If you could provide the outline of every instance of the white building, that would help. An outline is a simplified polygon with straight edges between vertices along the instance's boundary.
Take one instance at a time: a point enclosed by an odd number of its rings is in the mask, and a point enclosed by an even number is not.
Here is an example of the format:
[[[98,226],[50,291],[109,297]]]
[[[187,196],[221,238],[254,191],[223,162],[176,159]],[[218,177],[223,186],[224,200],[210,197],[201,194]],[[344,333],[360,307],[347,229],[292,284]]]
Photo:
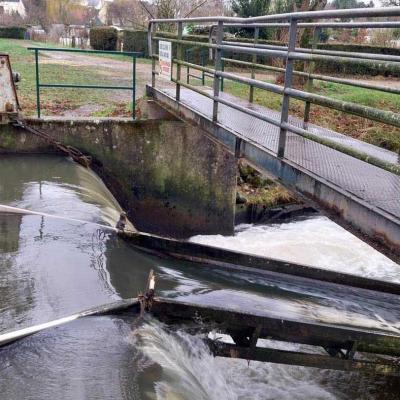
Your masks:
[[[26,13],[26,10],[22,0],[12,0],[4,1],[0,0],[0,15],[3,14],[10,14],[10,15],[14,14],[18,14],[22,17],[25,17]]]

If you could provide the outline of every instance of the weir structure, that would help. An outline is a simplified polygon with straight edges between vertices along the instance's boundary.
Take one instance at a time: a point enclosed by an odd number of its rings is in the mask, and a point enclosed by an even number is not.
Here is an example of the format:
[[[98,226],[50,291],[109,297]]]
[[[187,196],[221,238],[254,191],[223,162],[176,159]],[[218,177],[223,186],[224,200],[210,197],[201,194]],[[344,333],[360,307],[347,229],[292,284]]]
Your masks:
[[[15,119],[16,91],[13,108],[6,105],[4,114],[15,123],[0,132],[0,151],[44,152],[56,144],[71,143],[92,156],[92,164],[111,174],[121,173],[119,182],[128,198],[130,192],[136,193],[134,203],[144,207],[150,203],[150,213],[154,213],[154,204],[148,201],[168,183],[174,183],[177,170],[184,183],[193,178],[198,182],[206,167],[212,190],[203,198],[206,210],[218,200],[222,207],[210,211],[209,220],[214,217],[226,220],[232,216],[226,206],[233,197],[232,187],[235,182],[235,158],[243,157],[261,169],[276,175],[285,183],[338,211],[345,219],[372,236],[378,235],[399,249],[399,167],[394,154],[363,144],[363,154],[351,147],[354,143],[337,134],[309,123],[310,106],[316,104],[400,127],[400,114],[342,102],[292,88],[292,75],[306,76],[309,82],[316,79],[398,94],[398,89],[359,83],[345,79],[294,71],[295,61],[313,62],[323,60],[339,59],[344,62],[368,63],[395,71],[400,68],[399,57],[325,51],[296,48],[297,29],[358,26],[369,27],[400,27],[400,22],[361,22],[357,23],[307,22],[311,19],[354,18],[400,16],[400,8],[286,14],[246,19],[214,17],[194,19],[152,20],[149,31],[149,44],[165,38],[155,29],[158,24],[177,24],[178,36],[169,40],[177,45],[177,55],[173,60],[176,66],[175,89],[156,88],[156,55],[152,47],[152,83],[147,92],[168,111],[197,126],[197,130],[177,119],[140,121],[69,121],[34,119],[21,122]],[[265,310],[261,313],[240,311],[153,297],[144,309],[168,325],[191,324],[194,330],[208,333],[211,329],[230,335],[234,343],[222,343],[211,338],[205,339],[215,355],[339,370],[362,370],[380,374],[399,375],[400,335],[396,329],[377,329],[292,319]],[[193,263],[199,268],[209,267],[257,274],[271,280],[276,277],[336,292],[340,296],[355,295],[360,303],[370,300],[390,304],[398,302],[400,285],[311,267],[138,232],[118,231],[119,236],[144,251]],[[125,313],[136,315],[142,313],[143,296],[95,308],[50,323],[0,335],[0,347],[40,331],[90,315]],[[183,44],[204,45],[184,40],[183,24],[196,22],[212,25],[210,40],[203,46],[213,51],[214,69],[181,60]],[[284,87],[254,79],[256,68],[277,68],[257,63],[256,56],[261,54],[286,59]],[[279,49],[257,44],[258,29],[273,26],[289,28],[289,45]],[[247,46],[234,44],[223,40],[223,27],[232,25],[255,29],[255,42]],[[252,79],[223,71],[223,62],[239,62],[233,58],[224,57],[224,52],[251,54],[253,62],[239,61],[252,68]],[[283,96],[280,114],[252,104],[257,87]],[[226,78],[250,86],[249,104],[223,92],[223,82]],[[202,71],[201,82],[206,83],[206,76],[213,78],[213,89],[202,89],[182,80],[182,66],[187,68],[189,83],[192,76],[190,69]],[[312,346],[312,351],[292,351],[258,346],[260,339]],[[305,101],[304,121],[299,121],[289,116],[289,101],[292,97]],[[152,161],[154,168],[147,168],[135,188],[127,177],[139,176],[143,165]],[[175,197],[186,195],[189,204],[194,195],[175,185]],[[190,223],[195,217],[208,229],[208,221],[203,221],[189,209]],[[186,168],[194,162],[201,166],[195,171]],[[183,155],[175,166],[177,147]],[[72,147],[68,144],[58,150],[68,153]],[[158,157],[166,164],[160,174]],[[169,221],[173,221],[177,214],[172,213]],[[221,171],[224,167],[228,171],[225,176]],[[27,137],[25,130],[35,134]],[[43,86],[37,79],[38,90]],[[325,353],[314,353],[317,348]]]
[[[400,7],[319,11],[262,16],[251,18],[213,17],[166,19],[155,19],[150,22],[148,36],[150,52],[153,60],[152,83],[147,88],[148,95],[184,120],[197,125],[223,143],[238,157],[242,157],[260,169],[276,176],[285,184],[313,199],[364,234],[389,246],[393,251],[400,252],[400,167],[398,154],[355,140],[333,131],[310,123],[310,109],[316,105],[382,123],[384,127],[400,127],[400,115],[396,110],[390,111],[342,101],[315,93],[313,81],[331,82],[349,86],[399,95],[400,89],[346,78],[314,73],[314,67],[317,62],[334,62],[343,65],[356,65],[374,67],[382,74],[400,76],[400,56],[396,55],[325,50],[315,48],[303,48],[299,46],[299,33],[309,30],[314,32],[314,44],[323,28],[350,29],[354,28],[385,29],[400,27],[400,22],[389,18],[400,17]],[[172,57],[174,69],[171,79],[176,87],[171,89],[161,78],[157,83],[157,45],[158,41],[171,41],[176,49]],[[288,44],[284,46],[259,43],[259,31],[265,28],[276,28],[288,30]],[[281,110],[277,111],[254,104],[254,90],[262,90],[263,95],[271,93],[281,95]],[[243,43],[225,37],[225,31],[231,27],[242,28],[254,32],[254,39]],[[224,84],[227,80],[249,87],[249,99],[244,100],[224,92]],[[209,40],[191,35],[189,40],[184,34],[184,27],[189,24],[210,27]],[[256,74],[263,71],[284,73],[284,84],[278,85],[257,79]],[[212,59],[206,67],[202,60],[189,62],[190,49],[207,49]],[[303,119],[289,115],[289,104],[292,98],[304,102]],[[227,66],[247,67],[252,78],[234,72],[226,72]],[[302,77],[306,82],[307,91],[295,89],[294,77]],[[271,59],[283,60],[284,68],[271,65]],[[207,76],[212,78],[211,87],[204,86]],[[238,60],[238,55],[248,55],[249,61]],[[351,22],[337,22],[338,18],[351,19]],[[161,31],[166,28],[177,33],[173,34]],[[259,57],[266,57],[268,62],[260,62]],[[371,21],[374,16],[382,20]]]

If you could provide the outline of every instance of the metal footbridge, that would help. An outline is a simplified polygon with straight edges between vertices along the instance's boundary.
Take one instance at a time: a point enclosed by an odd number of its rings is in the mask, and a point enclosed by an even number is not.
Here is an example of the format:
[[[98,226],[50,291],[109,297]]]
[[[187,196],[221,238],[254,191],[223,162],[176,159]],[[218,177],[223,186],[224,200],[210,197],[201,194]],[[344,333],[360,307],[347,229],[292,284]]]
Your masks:
[[[184,120],[197,125],[224,144],[239,157],[243,157],[258,168],[276,176],[286,185],[304,194],[340,216],[343,220],[370,237],[379,240],[397,253],[400,247],[400,167],[398,154],[349,137],[326,128],[310,123],[310,109],[315,106],[324,107],[372,121],[382,123],[382,130],[396,127],[396,133],[400,135],[400,115],[397,111],[379,109],[324,96],[317,94],[313,82],[317,80],[365,89],[365,95],[373,91],[400,95],[400,88],[334,76],[314,73],[317,62],[337,62],[375,67],[383,74],[400,75],[400,56],[318,49],[316,45],[321,29],[350,29],[354,28],[385,29],[399,27],[400,6],[391,8],[318,11],[265,16],[250,18],[212,17],[152,20],[149,27],[149,42],[152,58],[152,83],[147,88],[148,95]],[[170,41],[173,46],[171,83],[160,77],[157,67],[159,41]],[[287,30],[288,46],[260,43],[260,30],[272,28]],[[281,95],[281,107],[278,111],[254,104],[254,89],[263,90],[267,105],[270,93]],[[232,81],[249,87],[249,99],[236,97],[224,91],[224,81]],[[234,41],[225,33],[231,27],[244,28],[254,33],[254,40]],[[257,79],[257,72],[270,71],[284,74],[283,86]],[[209,26],[209,37],[184,35],[186,24]],[[292,98],[304,102],[304,114],[302,119],[289,115],[289,105]],[[304,29],[315,33],[311,48],[298,48],[299,38]],[[192,60],[188,59],[188,46],[190,50],[205,49],[209,54],[209,61],[206,66],[202,57]],[[273,66],[271,60],[279,59],[284,68]],[[245,68],[245,75],[230,67],[239,67]],[[338,18],[346,19],[352,22],[338,22]],[[301,80],[302,90],[295,79]]]

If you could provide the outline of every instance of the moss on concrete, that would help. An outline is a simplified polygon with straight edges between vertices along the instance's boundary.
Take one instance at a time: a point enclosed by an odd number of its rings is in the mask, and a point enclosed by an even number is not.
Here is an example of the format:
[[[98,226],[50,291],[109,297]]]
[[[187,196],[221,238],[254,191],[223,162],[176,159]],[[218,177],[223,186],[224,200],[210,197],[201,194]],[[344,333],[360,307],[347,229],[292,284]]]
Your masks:
[[[58,141],[78,148],[84,153],[93,156],[93,167],[103,178],[119,201],[129,212],[130,217],[138,229],[156,233],[182,237],[203,233],[232,233],[234,221],[234,202],[236,191],[236,162],[234,157],[222,146],[209,139],[200,129],[189,126],[179,121],[150,120],[128,121],[130,120],[69,121],[53,119],[44,121],[32,120],[28,123],[43,129]],[[50,146],[33,135],[20,131],[0,127],[0,142],[3,146],[3,151],[18,152],[42,152],[51,150]]]

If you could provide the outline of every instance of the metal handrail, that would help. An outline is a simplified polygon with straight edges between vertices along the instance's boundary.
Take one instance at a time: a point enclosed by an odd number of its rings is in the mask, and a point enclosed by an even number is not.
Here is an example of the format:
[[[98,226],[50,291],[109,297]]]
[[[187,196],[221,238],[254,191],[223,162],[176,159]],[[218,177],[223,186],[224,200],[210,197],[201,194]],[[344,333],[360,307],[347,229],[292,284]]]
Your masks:
[[[384,21],[378,22],[372,21],[370,22],[311,22],[299,23],[298,26],[300,28],[311,28],[315,27],[324,28],[350,29],[357,28],[400,28],[400,21]],[[227,23],[223,25],[226,27],[241,27],[249,29],[258,27],[259,28],[278,28],[276,27],[285,28],[289,28],[291,23],[252,23],[248,24],[238,23]],[[216,25],[212,25],[210,28],[216,27]]]
[[[303,128],[307,128],[310,105],[314,104],[388,124],[400,128],[400,114],[354,103],[342,101],[312,93],[311,88],[313,79],[337,83],[396,94],[400,94],[400,90],[379,85],[372,85],[343,78],[314,74],[312,65],[317,61],[339,62],[345,65],[352,64],[371,66],[387,72],[400,72],[400,56],[382,54],[350,52],[320,49],[315,48],[316,34],[321,28],[330,27],[350,28],[355,27],[387,28],[400,27],[400,21],[324,22],[311,22],[312,19],[356,18],[379,17],[400,17],[400,7],[336,10],[331,10],[271,15],[248,18],[220,17],[181,18],[173,19],[155,19],[150,21],[149,30],[149,41],[150,55],[154,53],[152,49],[153,41],[166,40],[176,44],[178,49],[185,45],[208,48],[214,56],[215,64],[214,69],[202,67],[184,60],[178,55],[173,61],[179,71],[182,65],[213,75],[213,95],[182,81],[178,74],[176,79],[172,79],[177,85],[177,101],[180,101],[180,86],[188,88],[213,100],[213,121],[218,121],[218,104],[220,103],[254,116],[280,128],[278,156],[284,157],[287,132],[289,131],[369,162],[400,175],[400,167],[386,164],[380,160],[373,160],[351,149],[346,149],[328,140],[317,138],[306,129],[301,129],[289,123],[289,100],[293,98],[305,102]],[[248,108],[235,104],[220,96],[219,92],[223,90],[223,82],[226,78],[250,86],[250,102],[253,101],[254,88],[259,88],[283,96],[280,121],[266,116]],[[212,24],[208,42],[186,40],[182,34],[178,38],[158,36],[156,26],[160,23],[179,24],[182,33],[182,25],[197,22],[205,25]],[[277,46],[258,43],[259,29],[274,26],[289,28],[289,40],[287,46]],[[223,29],[230,26],[238,26],[254,29],[254,43],[238,43],[231,40],[223,40]],[[255,68],[267,69],[285,73],[284,85],[280,86],[256,80],[254,73]],[[299,28],[315,27],[313,49],[296,47],[296,36]],[[245,78],[236,74],[224,72],[224,62],[236,63],[251,67],[251,78]],[[280,68],[258,64],[256,59],[259,55],[271,58],[280,58],[286,61],[286,68]],[[292,89],[292,75],[304,76],[307,80],[307,91]],[[235,60],[222,55],[231,52],[252,55],[252,62]],[[296,60],[309,63],[310,67],[308,72],[297,71],[293,68]],[[153,74],[152,85],[155,86],[155,66],[156,58],[152,56],[153,64]]]
[[[329,82],[342,84],[367,89],[376,90],[389,93],[396,94],[400,94],[400,88],[392,87],[381,85],[377,85],[365,83],[362,81],[358,81],[349,79],[334,77],[318,74],[294,70],[293,73],[295,75],[316,80]],[[251,67],[258,68],[256,69],[271,71],[280,73],[285,72],[285,68],[276,67],[267,65],[228,58],[223,58],[224,63],[231,63]],[[194,68],[195,65],[190,67]]]
[[[136,115],[136,58],[142,56],[143,54],[139,52],[126,52],[95,50],[76,49],[64,48],[52,48],[32,47],[28,47],[28,50],[35,52],[36,83],[37,117],[41,119],[40,92],[40,88],[68,88],[91,89],[114,90],[127,90],[132,91],[132,116],[135,121]],[[54,52],[64,52],[79,53],[96,54],[119,55],[127,56],[132,58],[132,86],[121,86],[99,85],[85,85],[69,84],[47,83],[45,84],[40,82],[39,55],[39,51]]]
[[[363,8],[351,9],[329,10],[316,11],[298,12],[269,15],[246,18],[232,17],[195,17],[187,18],[165,19],[152,19],[149,23],[174,23],[178,22],[187,23],[199,22],[206,23],[218,22],[229,23],[240,23],[245,25],[255,23],[274,21],[284,21],[318,19],[354,18],[384,17],[393,16],[400,16],[400,7],[389,7],[385,8]]]

